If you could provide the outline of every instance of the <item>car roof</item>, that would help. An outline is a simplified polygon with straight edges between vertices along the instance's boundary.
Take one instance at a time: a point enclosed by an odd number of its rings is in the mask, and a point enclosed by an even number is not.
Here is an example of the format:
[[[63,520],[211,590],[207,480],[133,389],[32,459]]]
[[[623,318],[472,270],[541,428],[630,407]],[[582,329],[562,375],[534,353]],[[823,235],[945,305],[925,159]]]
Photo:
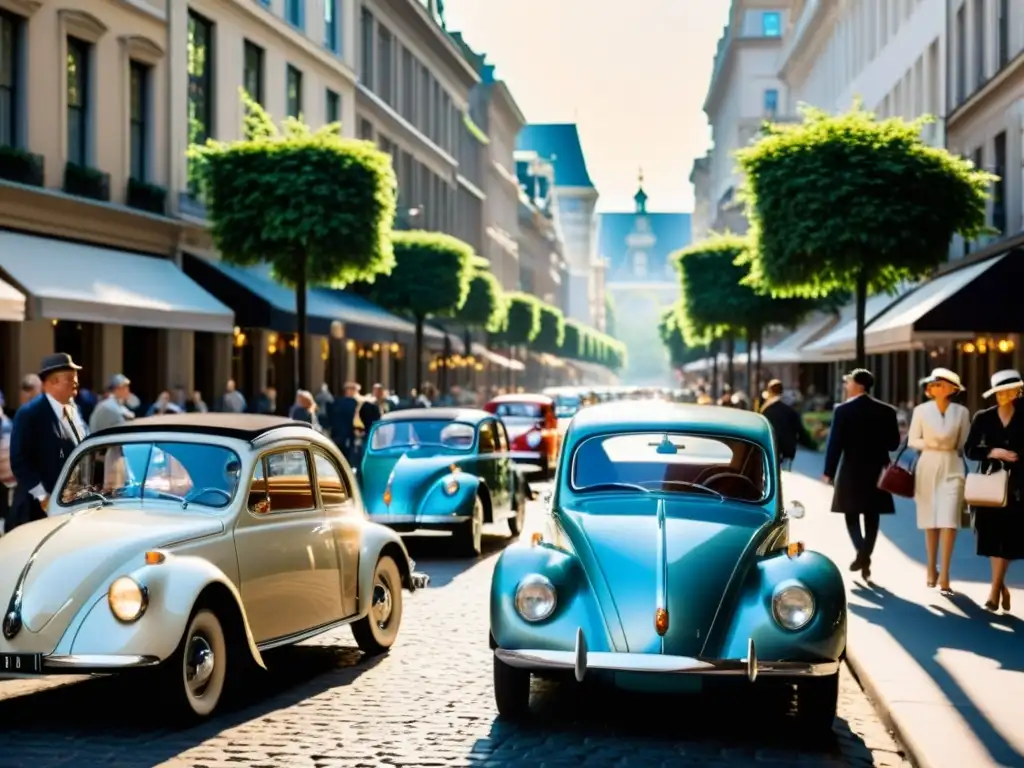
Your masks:
[[[553,402],[550,396],[542,394],[518,393],[513,394],[507,394],[494,397],[488,402],[497,404],[508,403],[534,403],[549,404]]]
[[[307,427],[310,431],[311,436],[316,434],[309,423],[271,415],[227,413],[187,413],[185,414],[160,415],[135,419],[118,425],[97,431],[86,438],[96,437],[103,438],[115,434],[136,434],[147,431],[158,432],[174,432],[198,434],[209,434],[252,441],[271,431],[282,428]]]
[[[480,409],[470,408],[432,407],[428,408],[417,408],[392,411],[382,416],[381,421],[393,421],[446,420],[467,422],[475,425],[484,419],[493,418],[494,415]]]
[[[773,444],[770,424],[764,416],[750,411],[719,406],[689,404],[660,401],[623,401],[598,404],[580,410],[573,418],[571,429],[573,439],[578,440],[593,435],[614,432],[642,430],[661,431],[691,430],[753,440],[767,446]]]

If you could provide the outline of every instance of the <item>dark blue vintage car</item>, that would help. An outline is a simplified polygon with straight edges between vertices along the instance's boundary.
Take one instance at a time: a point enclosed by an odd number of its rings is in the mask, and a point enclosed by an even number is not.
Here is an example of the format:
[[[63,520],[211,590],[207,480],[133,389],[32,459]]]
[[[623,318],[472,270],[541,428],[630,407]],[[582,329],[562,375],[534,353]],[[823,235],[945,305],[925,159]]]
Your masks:
[[[510,456],[508,435],[502,422],[493,415],[482,410],[453,408],[430,408],[392,412],[374,424],[368,436],[360,474],[365,505],[372,520],[402,532],[421,530],[447,530],[453,533],[455,547],[462,555],[473,557],[481,553],[483,524],[507,520],[512,536],[518,536],[522,531],[529,488]]]

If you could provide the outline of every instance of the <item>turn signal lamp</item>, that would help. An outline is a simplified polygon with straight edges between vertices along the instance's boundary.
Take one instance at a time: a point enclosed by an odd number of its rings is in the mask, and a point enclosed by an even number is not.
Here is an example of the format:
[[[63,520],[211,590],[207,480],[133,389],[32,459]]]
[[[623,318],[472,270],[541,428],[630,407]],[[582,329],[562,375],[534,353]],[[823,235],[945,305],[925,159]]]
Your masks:
[[[385,489],[383,496],[383,501],[386,506],[390,506],[392,499],[392,495],[390,487]]]
[[[655,627],[656,631],[660,636],[664,636],[668,630],[669,626],[669,615],[666,609],[662,608],[658,608],[655,613]]]
[[[535,546],[541,544],[543,541],[543,534],[539,532],[534,532],[531,537],[531,545]]]
[[[459,485],[458,481],[453,479],[449,481],[446,485],[444,489],[445,493],[450,496],[454,495],[459,489]]]
[[[156,551],[149,551],[145,553],[145,561],[146,565],[158,565],[164,563],[167,557],[163,553]]]
[[[798,556],[804,552],[805,548],[803,542],[796,542],[790,543],[787,547],[787,553],[788,557],[793,558]]]

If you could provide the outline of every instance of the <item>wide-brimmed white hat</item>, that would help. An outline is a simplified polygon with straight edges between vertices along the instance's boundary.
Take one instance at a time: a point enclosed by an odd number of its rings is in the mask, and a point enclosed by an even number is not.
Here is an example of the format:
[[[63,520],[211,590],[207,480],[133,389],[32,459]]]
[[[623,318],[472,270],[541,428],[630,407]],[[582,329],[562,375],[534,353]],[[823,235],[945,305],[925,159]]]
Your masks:
[[[938,381],[944,381],[954,386],[959,390],[964,390],[961,380],[958,374],[948,368],[934,368],[929,376],[920,380],[919,385],[926,385]]]
[[[987,398],[999,391],[1004,391],[1024,388],[1024,381],[1019,371],[1011,369],[1005,369],[997,372],[991,376],[991,388],[983,393],[983,397]]]

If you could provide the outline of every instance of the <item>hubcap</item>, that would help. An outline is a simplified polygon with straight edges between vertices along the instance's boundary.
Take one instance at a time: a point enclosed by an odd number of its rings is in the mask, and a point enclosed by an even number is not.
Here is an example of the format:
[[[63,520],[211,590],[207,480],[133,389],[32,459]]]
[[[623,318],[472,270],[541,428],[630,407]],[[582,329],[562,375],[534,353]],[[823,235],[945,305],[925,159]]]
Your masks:
[[[215,665],[215,656],[209,641],[201,635],[195,635],[190,640],[186,655],[186,666],[185,670],[186,682],[191,692],[195,695],[201,695],[213,673]]]
[[[381,629],[385,629],[393,611],[393,603],[391,591],[388,586],[379,575],[375,581],[371,607],[371,611],[375,624]]]

